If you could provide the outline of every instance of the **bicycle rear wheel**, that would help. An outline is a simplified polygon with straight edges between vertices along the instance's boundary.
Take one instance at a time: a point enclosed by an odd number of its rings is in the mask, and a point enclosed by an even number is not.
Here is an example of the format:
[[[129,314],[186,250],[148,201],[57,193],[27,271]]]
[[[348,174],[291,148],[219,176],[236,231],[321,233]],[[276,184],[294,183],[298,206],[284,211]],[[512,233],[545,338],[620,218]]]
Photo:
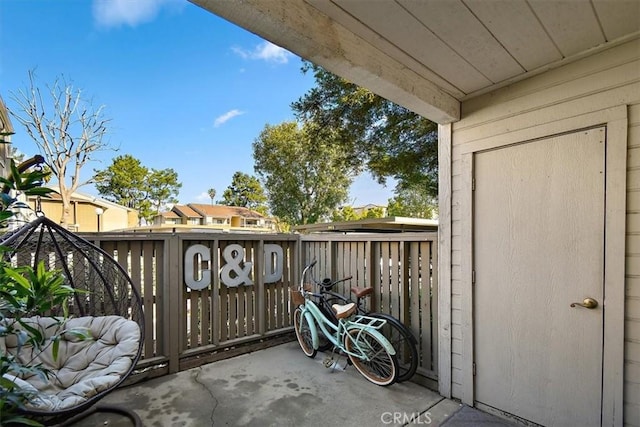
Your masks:
[[[415,338],[409,329],[396,318],[386,313],[369,313],[368,316],[379,318],[388,321],[380,330],[383,336],[388,339],[395,349],[399,370],[397,382],[409,380],[415,373],[417,369],[419,358]]]
[[[294,312],[294,327],[297,339],[301,348],[305,355],[313,359],[317,355],[317,350],[313,346],[313,341],[312,337],[311,328],[308,322],[307,317],[302,315],[302,309],[299,307],[297,307]]]
[[[395,355],[391,355],[380,341],[376,337],[366,330],[355,328],[346,331],[344,335],[344,343],[345,347],[348,352],[358,354],[361,352],[367,357],[362,359],[349,353],[349,358],[354,366],[366,379],[375,384],[381,386],[387,386],[393,384],[396,380],[398,372],[397,361]]]

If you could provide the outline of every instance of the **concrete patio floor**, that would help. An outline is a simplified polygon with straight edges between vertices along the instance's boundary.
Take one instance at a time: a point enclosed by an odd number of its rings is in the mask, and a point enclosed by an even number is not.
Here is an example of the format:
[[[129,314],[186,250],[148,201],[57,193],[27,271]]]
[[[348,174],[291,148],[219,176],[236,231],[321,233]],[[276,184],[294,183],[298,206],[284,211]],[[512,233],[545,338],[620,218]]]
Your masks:
[[[103,399],[100,403],[120,405],[133,410],[141,417],[144,426],[159,427],[173,426],[190,427],[217,426],[321,426],[331,425],[354,426],[396,426],[410,424],[453,427],[470,426],[514,426],[508,422],[444,398],[435,392],[411,382],[398,383],[388,387],[379,387],[367,381],[350,365],[345,370],[325,368],[322,363],[325,354],[320,353],[313,359],[307,358],[300,350],[296,341],[213,363],[175,374],[157,378],[115,391]],[[80,427],[99,426],[119,427],[130,426],[130,421],[120,416],[108,414],[95,414],[75,425]],[[344,365],[345,359],[341,358],[340,363]]]

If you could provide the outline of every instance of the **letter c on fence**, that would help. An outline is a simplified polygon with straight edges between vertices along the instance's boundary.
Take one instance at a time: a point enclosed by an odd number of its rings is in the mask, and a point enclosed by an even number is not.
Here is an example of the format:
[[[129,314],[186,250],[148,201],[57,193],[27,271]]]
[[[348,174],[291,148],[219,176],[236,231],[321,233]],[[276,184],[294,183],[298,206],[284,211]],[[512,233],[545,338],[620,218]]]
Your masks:
[[[201,262],[210,262],[211,256],[209,248],[201,244],[191,245],[186,251],[184,263],[185,282],[188,287],[194,290],[201,290],[207,288],[211,283],[211,269],[201,269],[201,263],[195,264],[196,257],[199,256]],[[198,281],[195,276],[196,270],[195,266],[197,266],[198,271],[201,271],[201,277]]]

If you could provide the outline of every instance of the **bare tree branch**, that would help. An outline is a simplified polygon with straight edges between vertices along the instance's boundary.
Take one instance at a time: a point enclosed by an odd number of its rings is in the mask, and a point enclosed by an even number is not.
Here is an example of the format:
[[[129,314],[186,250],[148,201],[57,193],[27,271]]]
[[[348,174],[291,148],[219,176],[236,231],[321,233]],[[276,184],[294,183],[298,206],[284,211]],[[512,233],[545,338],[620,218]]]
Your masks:
[[[60,222],[64,225],[69,224],[71,195],[81,186],[91,182],[92,178],[80,183],[80,172],[86,163],[93,160],[94,153],[105,150],[112,149],[106,141],[110,119],[104,118],[104,106],[93,107],[93,101],[83,98],[81,90],[75,88],[61,75],[52,84],[46,86],[48,93],[45,97],[36,83],[35,73],[32,69],[29,73],[29,88],[11,94],[18,107],[16,111],[10,110],[11,115],[22,125],[38,147],[59,183],[59,190],[63,205],[63,213]]]

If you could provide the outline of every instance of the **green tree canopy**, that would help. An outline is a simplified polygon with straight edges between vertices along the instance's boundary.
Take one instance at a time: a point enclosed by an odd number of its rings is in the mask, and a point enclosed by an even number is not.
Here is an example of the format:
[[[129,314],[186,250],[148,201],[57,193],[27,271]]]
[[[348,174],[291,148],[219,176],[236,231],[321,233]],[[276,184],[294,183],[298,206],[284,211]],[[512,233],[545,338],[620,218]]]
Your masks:
[[[178,180],[178,174],[171,168],[161,170],[151,169],[148,174],[146,181],[147,185],[145,189],[146,193],[146,200],[150,200],[153,211],[148,215],[144,218],[151,221],[154,215],[157,215],[165,205],[178,203],[177,196],[182,185]]]
[[[422,117],[402,107],[327,71],[319,66],[305,62],[303,72],[312,72],[317,85],[291,105],[300,120],[317,122],[320,129],[331,128],[340,133],[340,141],[354,171],[359,171],[364,165],[381,184],[391,177],[397,180],[397,189],[418,187],[434,198],[437,194],[437,125]]]
[[[141,201],[144,197],[144,193],[145,180],[149,172],[148,168],[142,165],[140,161],[129,154],[118,156],[113,159],[112,163],[107,169],[101,170],[94,170],[95,174],[94,179],[96,187],[100,195],[107,199],[133,209],[138,209]]]
[[[337,222],[348,221],[353,221],[365,219],[382,218],[384,217],[384,208],[378,206],[357,211],[351,206],[347,205],[335,210],[332,215],[332,220]]]
[[[154,217],[166,203],[177,203],[176,197],[182,184],[178,182],[178,174],[171,168],[160,170],[150,169],[142,165],[141,161],[130,155],[122,155],[115,158],[110,166],[103,170],[95,170],[96,174],[94,178],[98,192],[107,199],[130,208],[138,210],[141,218],[148,222],[152,221]]]
[[[301,125],[295,122],[285,122],[274,126],[267,125],[253,144],[253,151],[256,171],[263,181],[268,194],[269,206],[272,214],[292,225],[310,224],[329,216],[333,210],[347,199],[349,187],[354,179],[348,164],[348,159],[344,152],[342,144],[337,143],[338,135],[329,129],[320,129],[312,123],[308,122]]]
[[[222,203],[229,206],[236,206],[245,207],[261,213],[263,215],[267,213],[267,197],[261,184],[257,177],[239,171],[234,173],[231,185],[224,191]]]
[[[397,216],[430,219],[438,218],[437,199],[429,195],[420,187],[414,186],[415,187],[403,188],[396,193],[396,197],[388,200],[387,216]]]

